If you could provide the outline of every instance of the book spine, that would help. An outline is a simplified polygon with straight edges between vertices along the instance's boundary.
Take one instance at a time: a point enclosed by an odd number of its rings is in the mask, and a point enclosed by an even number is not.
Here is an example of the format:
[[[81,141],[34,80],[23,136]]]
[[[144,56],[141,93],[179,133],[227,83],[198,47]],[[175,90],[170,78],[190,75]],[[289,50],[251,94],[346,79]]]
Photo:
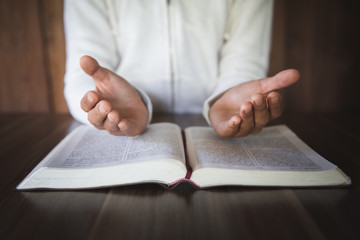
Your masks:
[[[181,178],[175,181],[168,184],[168,188],[170,189],[174,189],[178,184],[185,182],[191,184],[194,188],[199,189],[200,189],[200,186],[191,180],[185,177],[186,178]]]
[[[190,170],[192,169],[188,170],[186,175],[185,178],[181,178],[175,181],[168,184],[168,186],[170,189],[174,189],[178,184],[185,182],[189,183],[195,188],[199,189],[200,187],[199,185],[194,182],[190,179],[192,174],[192,170]]]

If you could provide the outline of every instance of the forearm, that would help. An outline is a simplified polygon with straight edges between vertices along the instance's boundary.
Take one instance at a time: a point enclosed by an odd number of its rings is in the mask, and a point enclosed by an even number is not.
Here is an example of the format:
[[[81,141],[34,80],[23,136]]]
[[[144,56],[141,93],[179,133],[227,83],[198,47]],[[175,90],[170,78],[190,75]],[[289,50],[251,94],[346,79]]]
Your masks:
[[[273,0],[255,0],[253,1],[237,1],[230,8],[229,16],[225,33],[227,38],[224,43],[220,51],[219,70],[216,87],[212,95],[207,98],[203,107],[203,115],[209,124],[208,116],[211,105],[228,90],[238,85],[252,80],[256,80],[265,77],[268,69],[271,38],[271,29],[273,4]]]

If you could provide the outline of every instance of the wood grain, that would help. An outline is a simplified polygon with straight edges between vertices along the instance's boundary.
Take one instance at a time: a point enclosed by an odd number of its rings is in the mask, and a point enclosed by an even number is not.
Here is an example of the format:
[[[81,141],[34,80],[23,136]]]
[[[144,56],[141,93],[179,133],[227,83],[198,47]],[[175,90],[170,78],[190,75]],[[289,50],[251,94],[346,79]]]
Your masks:
[[[187,184],[180,184],[173,192],[155,184],[149,184],[92,190],[76,191],[16,191],[15,187],[58,142],[70,131],[79,124],[73,121],[69,115],[49,114],[0,114],[0,239],[175,239],[336,239],[360,239],[360,231],[358,225],[360,218],[360,165],[358,159],[358,148],[360,144],[359,127],[355,132],[345,123],[360,122],[360,114],[354,114],[345,118],[340,114],[287,114],[273,123],[286,124],[301,138],[320,154],[339,166],[353,179],[353,186],[346,188],[284,188],[222,187],[203,190],[196,190]],[[154,122],[168,121],[177,123],[184,127],[206,124],[200,115],[183,115],[155,114]]]
[[[50,1],[46,0],[40,0],[39,4],[40,14],[40,24],[42,32],[44,54],[47,80],[51,88],[49,92],[52,97],[51,103],[52,111],[59,113],[66,113],[68,110],[63,93],[64,91],[64,87],[65,59],[65,39],[64,35],[63,12],[63,0],[54,0]]]
[[[273,17],[272,42],[270,56],[270,62],[268,74],[271,76],[285,69],[286,45],[286,25],[285,6],[286,8],[285,0],[276,0],[274,3]]]
[[[36,0],[22,1],[12,1],[6,0],[0,2],[0,70],[0,108],[2,112],[46,112],[50,111],[49,100],[48,84],[46,80],[41,33],[39,22],[38,2]]]
[[[344,112],[349,111],[353,112],[360,111],[360,106],[356,102],[357,91],[360,85],[358,79],[360,64],[357,57],[360,52],[360,47],[358,43],[360,40],[360,31],[354,31],[360,21],[360,16],[358,13],[360,9],[360,3],[357,1],[345,1],[331,0],[327,1],[321,0],[305,0],[301,1],[286,1],[283,14],[285,15],[285,37],[286,39],[284,68],[297,68],[301,74],[301,80],[294,86],[286,90],[284,96],[286,100],[286,109],[300,112],[304,111],[309,112]]]

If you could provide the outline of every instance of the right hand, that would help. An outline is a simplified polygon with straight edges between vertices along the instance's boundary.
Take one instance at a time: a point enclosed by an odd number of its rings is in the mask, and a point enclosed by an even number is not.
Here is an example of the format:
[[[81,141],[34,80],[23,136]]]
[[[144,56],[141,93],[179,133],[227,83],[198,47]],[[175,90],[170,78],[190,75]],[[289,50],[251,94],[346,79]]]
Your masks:
[[[89,56],[83,56],[80,60],[80,65],[84,72],[94,79],[96,86],[95,91],[90,91],[85,94],[81,101],[81,108],[88,113],[88,121],[98,129],[106,129],[110,134],[118,136],[135,136],[141,133],[146,129],[148,120],[148,111],[141,97],[135,88],[131,84],[121,77],[108,69],[101,67],[95,59]]]

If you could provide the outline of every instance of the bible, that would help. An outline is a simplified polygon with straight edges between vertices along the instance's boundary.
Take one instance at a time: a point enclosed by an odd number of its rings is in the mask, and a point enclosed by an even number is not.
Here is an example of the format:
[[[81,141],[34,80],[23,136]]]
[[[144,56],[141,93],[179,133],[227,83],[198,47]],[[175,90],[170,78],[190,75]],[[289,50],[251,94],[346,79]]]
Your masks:
[[[234,139],[223,139],[216,134],[211,127],[188,127],[183,132],[178,125],[171,123],[156,123],[149,125],[144,133],[135,137],[115,136],[89,126],[80,126],[65,137],[29,174],[17,187],[18,190],[33,189],[82,189],[97,188],[146,183],[156,183],[161,184],[168,188],[174,188],[179,182],[189,182],[196,188],[200,189],[218,186],[259,186],[300,187],[339,186],[351,184],[351,180],[342,170],[319,155],[301,140],[285,125],[273,126],[264,128],[260,134]]]

